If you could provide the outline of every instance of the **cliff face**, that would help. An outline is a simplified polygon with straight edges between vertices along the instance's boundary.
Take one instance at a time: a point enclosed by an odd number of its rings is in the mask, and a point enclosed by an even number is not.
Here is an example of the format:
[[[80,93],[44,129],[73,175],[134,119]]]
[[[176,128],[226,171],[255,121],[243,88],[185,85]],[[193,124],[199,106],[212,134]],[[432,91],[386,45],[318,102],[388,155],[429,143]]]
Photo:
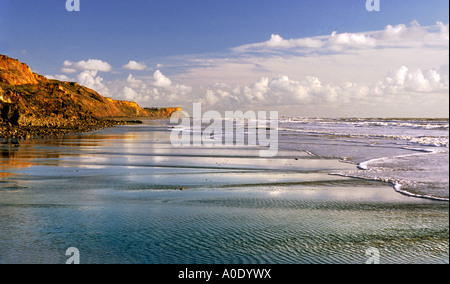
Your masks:
[[[133,102],[116,100],[112,100],[111,98],[107,98],[114,106],[129,117],[148,117],[148,115],[146,111],[140,107],[137,103]]]
[[[147,111],[147,116],[154,119],[158,119],[170,117],[174,113],[183,110],[180,108],[145,108],[146,113]]]
[[[28,66],[16,60],[0,54],[0,83],[11,85],[34,84],[38,84],[37,76],[32,72]]]
[[[0,122],[14,124],[18,113],[21,117],[17,121],[20,125],[33,126],[40,126],[45,121],[57,121],[59,126],[76,121],[86,121],[114,117],[168,118],[174,112],[181,109],[177,108],[167,109],[143,109],[134,102],[118,101],[106,98],[94,91],[79,84],[48,79],[32,72],[28,66],[16,60],[0,54],[0,105],[1,117]]]

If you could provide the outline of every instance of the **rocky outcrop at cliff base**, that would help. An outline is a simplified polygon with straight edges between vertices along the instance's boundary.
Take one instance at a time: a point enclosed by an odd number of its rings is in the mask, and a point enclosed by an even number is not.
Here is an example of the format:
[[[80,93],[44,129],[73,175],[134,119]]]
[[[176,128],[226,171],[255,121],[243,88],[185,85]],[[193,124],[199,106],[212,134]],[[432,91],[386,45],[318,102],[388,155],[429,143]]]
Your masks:
[[[19,120],[20,116],[19,111],[16,105],[9,103],[4,103],[0,101],[0,123],[7,124],[11,126],[18,126],[19,124]]]

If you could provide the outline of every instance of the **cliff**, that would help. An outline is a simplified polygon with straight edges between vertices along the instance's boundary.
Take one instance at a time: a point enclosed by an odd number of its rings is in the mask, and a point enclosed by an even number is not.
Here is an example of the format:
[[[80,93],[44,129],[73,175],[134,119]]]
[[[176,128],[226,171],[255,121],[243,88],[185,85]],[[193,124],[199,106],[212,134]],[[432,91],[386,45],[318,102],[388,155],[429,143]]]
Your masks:
[[[180,108],[147,108],[143,109],[146,111],[148,117],[151,118],[156,119],[160,119],[170,117],[174,113],[183,110]]]
[[[116,108],[125,114],[127,114],[124,116],[133,117],[148,117],[148,115],[146,111],[140,107],[137,103],[133,102],[117,100],[114,100],[110,98],[106,99],[113,104]],[[119,116],[121,115],[116,115]]]
[[[169,118],[174,111],[182,110],[178,108],[156,109],[144,109],[134,102],[119,101],[104,97],[93,90],[73,82],[64,82],[56,80],[50,80],[32,72],[27,65],[4,55],[0,55],[0,125],[36,127],[79,128],[85,125],[95,125],[107,118],[120,117],[165,118]]]
[[[8,57],[4,55],[0,55],[0,83],[3,83],[9,85],[35,84],[39,83],[37,79],[38,75],[33,73],[27,65],[20,62],[14,59]]]

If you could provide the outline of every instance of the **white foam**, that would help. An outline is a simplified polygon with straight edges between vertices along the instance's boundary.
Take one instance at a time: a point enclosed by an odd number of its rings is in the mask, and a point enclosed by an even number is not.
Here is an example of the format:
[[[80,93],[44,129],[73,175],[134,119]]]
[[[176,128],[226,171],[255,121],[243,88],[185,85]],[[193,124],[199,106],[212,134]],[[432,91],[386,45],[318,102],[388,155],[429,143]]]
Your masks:
[[[446,175],[448,175],[448,159],[445,158],[449,151],[449,123],[446,119],[351,119],[303,118],[296,117],[280,121],[280,130],[295,133],[301,133],[306,135],[304,143],[293,140],[296,148],[301,147],[327,157],[346,157],[342,161],[356,161],[360,162],[357,166],[360,171],[346,172],[342,175],[359,178],[382,181],[393,184],[397,191],[410,196],[448,201],[448,198],[434,197],[435,193],[441,196],[447,196],[448,186]],[[404,188],[420,190],[424,195],[410,193]],[[325,141],[326,147],[320,147],[321,136]],[[331,137],[337,143],[330,143],[327,137]],[[295,139],[295,136],[288,136],[288,139]],[[308,146],[307,140],[311,142],[311,146]]]
[[[400,193],[411,197],[422,198],[440,201],[445,201],[449,202],[450,201],[449,198],[445,198],[428,195],[421,195],[412,193],[408,191],[402,189],[403,187],[404,186],[399,183],[394,183],[394,187],[395,191]]]
[[[330,135],[344,137],[350,137],[368,139],[384,139],[405,140],[411,143],[427,146],[444,147],[449,148],[449,134],[448,136],[449,125],[447,120],[419,120],[421,119],[411,120],[355,119],[336,119],[314,118],[289,118],[279,120],[282,125],[279,130],[324,135]]]

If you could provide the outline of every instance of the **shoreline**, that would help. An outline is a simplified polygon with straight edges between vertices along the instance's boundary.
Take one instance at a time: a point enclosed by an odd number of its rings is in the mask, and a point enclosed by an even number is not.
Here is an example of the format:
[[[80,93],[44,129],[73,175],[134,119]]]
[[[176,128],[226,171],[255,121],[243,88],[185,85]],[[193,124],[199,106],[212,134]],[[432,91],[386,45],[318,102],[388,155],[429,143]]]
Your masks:
[[[70,134],[80,134],[112,127],[120,125],[127,125],[142,124],[141,120],[137,118],[119,117],[110,117],[108,118],[95,120],[91,119],[85,121],[81,121],[58,123],[49,123],[45,120],[42,120],[43,124],[40,126],[29,126],[21,125],[17,126],[7,125],[6,124],[0,125],[0,142],[15,142],[36,139],[42,139],[50,137],[58,137]]]
[[[447,197],[437,196],[430,194],[422,194],[416,193],[411,190],[401,182],[391,178],[387,179],[379,177],[374,177],[362,176],[355,173],[368,171],[369,173],[371,169],[368,164],[375,161],[380,161],[392,158],[405,157],[440,153],[436,150],[422,149],[418,148],[416,149],[407,149],[410,150],[420,152],[418,153],[403,155],[392,157],[385,157],[370,159],[359,163],[351,160],[351,158],[347,157],[332,157],[342,163],[349,164],[355,166],[355,171],[347,171],[334,173],[330,173],[330,175],[345,177],[355,179],[380,182],[388,184],[392,187],[394,191],[402,195],[409,197],[423,199],[440,202],[444,202],[449,203],[450,199]],[[327,157],[319,155],[308,150],[303,149],[304,152],[313,157],[322,158]]]
[[[60,137],[65,135],[86,133],[90,132],[122,125],[134,125],[143,123],[142,119],[149,120],[157,120],[154,118],[130,117],[107,117],[100,119],[89,119],[85,121],[79,121],[67,123],[67,121],[61,125],[56,125],[55,127],[41,126],[14,126],[0,125],[0,143],[15,143],[22,141],[55,137]],[[390,185],[396,192],[409,197],[419,198],[443,202],[449,202],[448,198],[430,195],[424,195],[411,192],[406,189],[404,185],[395,180],[378,178],[365,177],[349,172],[330,173],[330,175],[340,176],[350,178],[374,181],[382,182]],[[365,171],[369,170],[367,164],[373,161],[386,159],[388,157],[373,159],[359,163],[354,162],[344,158],[335,157],[339,162],[356,166],[354,171]],[[419,151],[424,153],[419,153],[398,156],[412,156],[424,154],[429,154],[434,151]],[[321,157],[321,156],[307,150],[302,150],[307,154],[314,157]],[[48,123],[48,120],[42,120],[43,122]]]

